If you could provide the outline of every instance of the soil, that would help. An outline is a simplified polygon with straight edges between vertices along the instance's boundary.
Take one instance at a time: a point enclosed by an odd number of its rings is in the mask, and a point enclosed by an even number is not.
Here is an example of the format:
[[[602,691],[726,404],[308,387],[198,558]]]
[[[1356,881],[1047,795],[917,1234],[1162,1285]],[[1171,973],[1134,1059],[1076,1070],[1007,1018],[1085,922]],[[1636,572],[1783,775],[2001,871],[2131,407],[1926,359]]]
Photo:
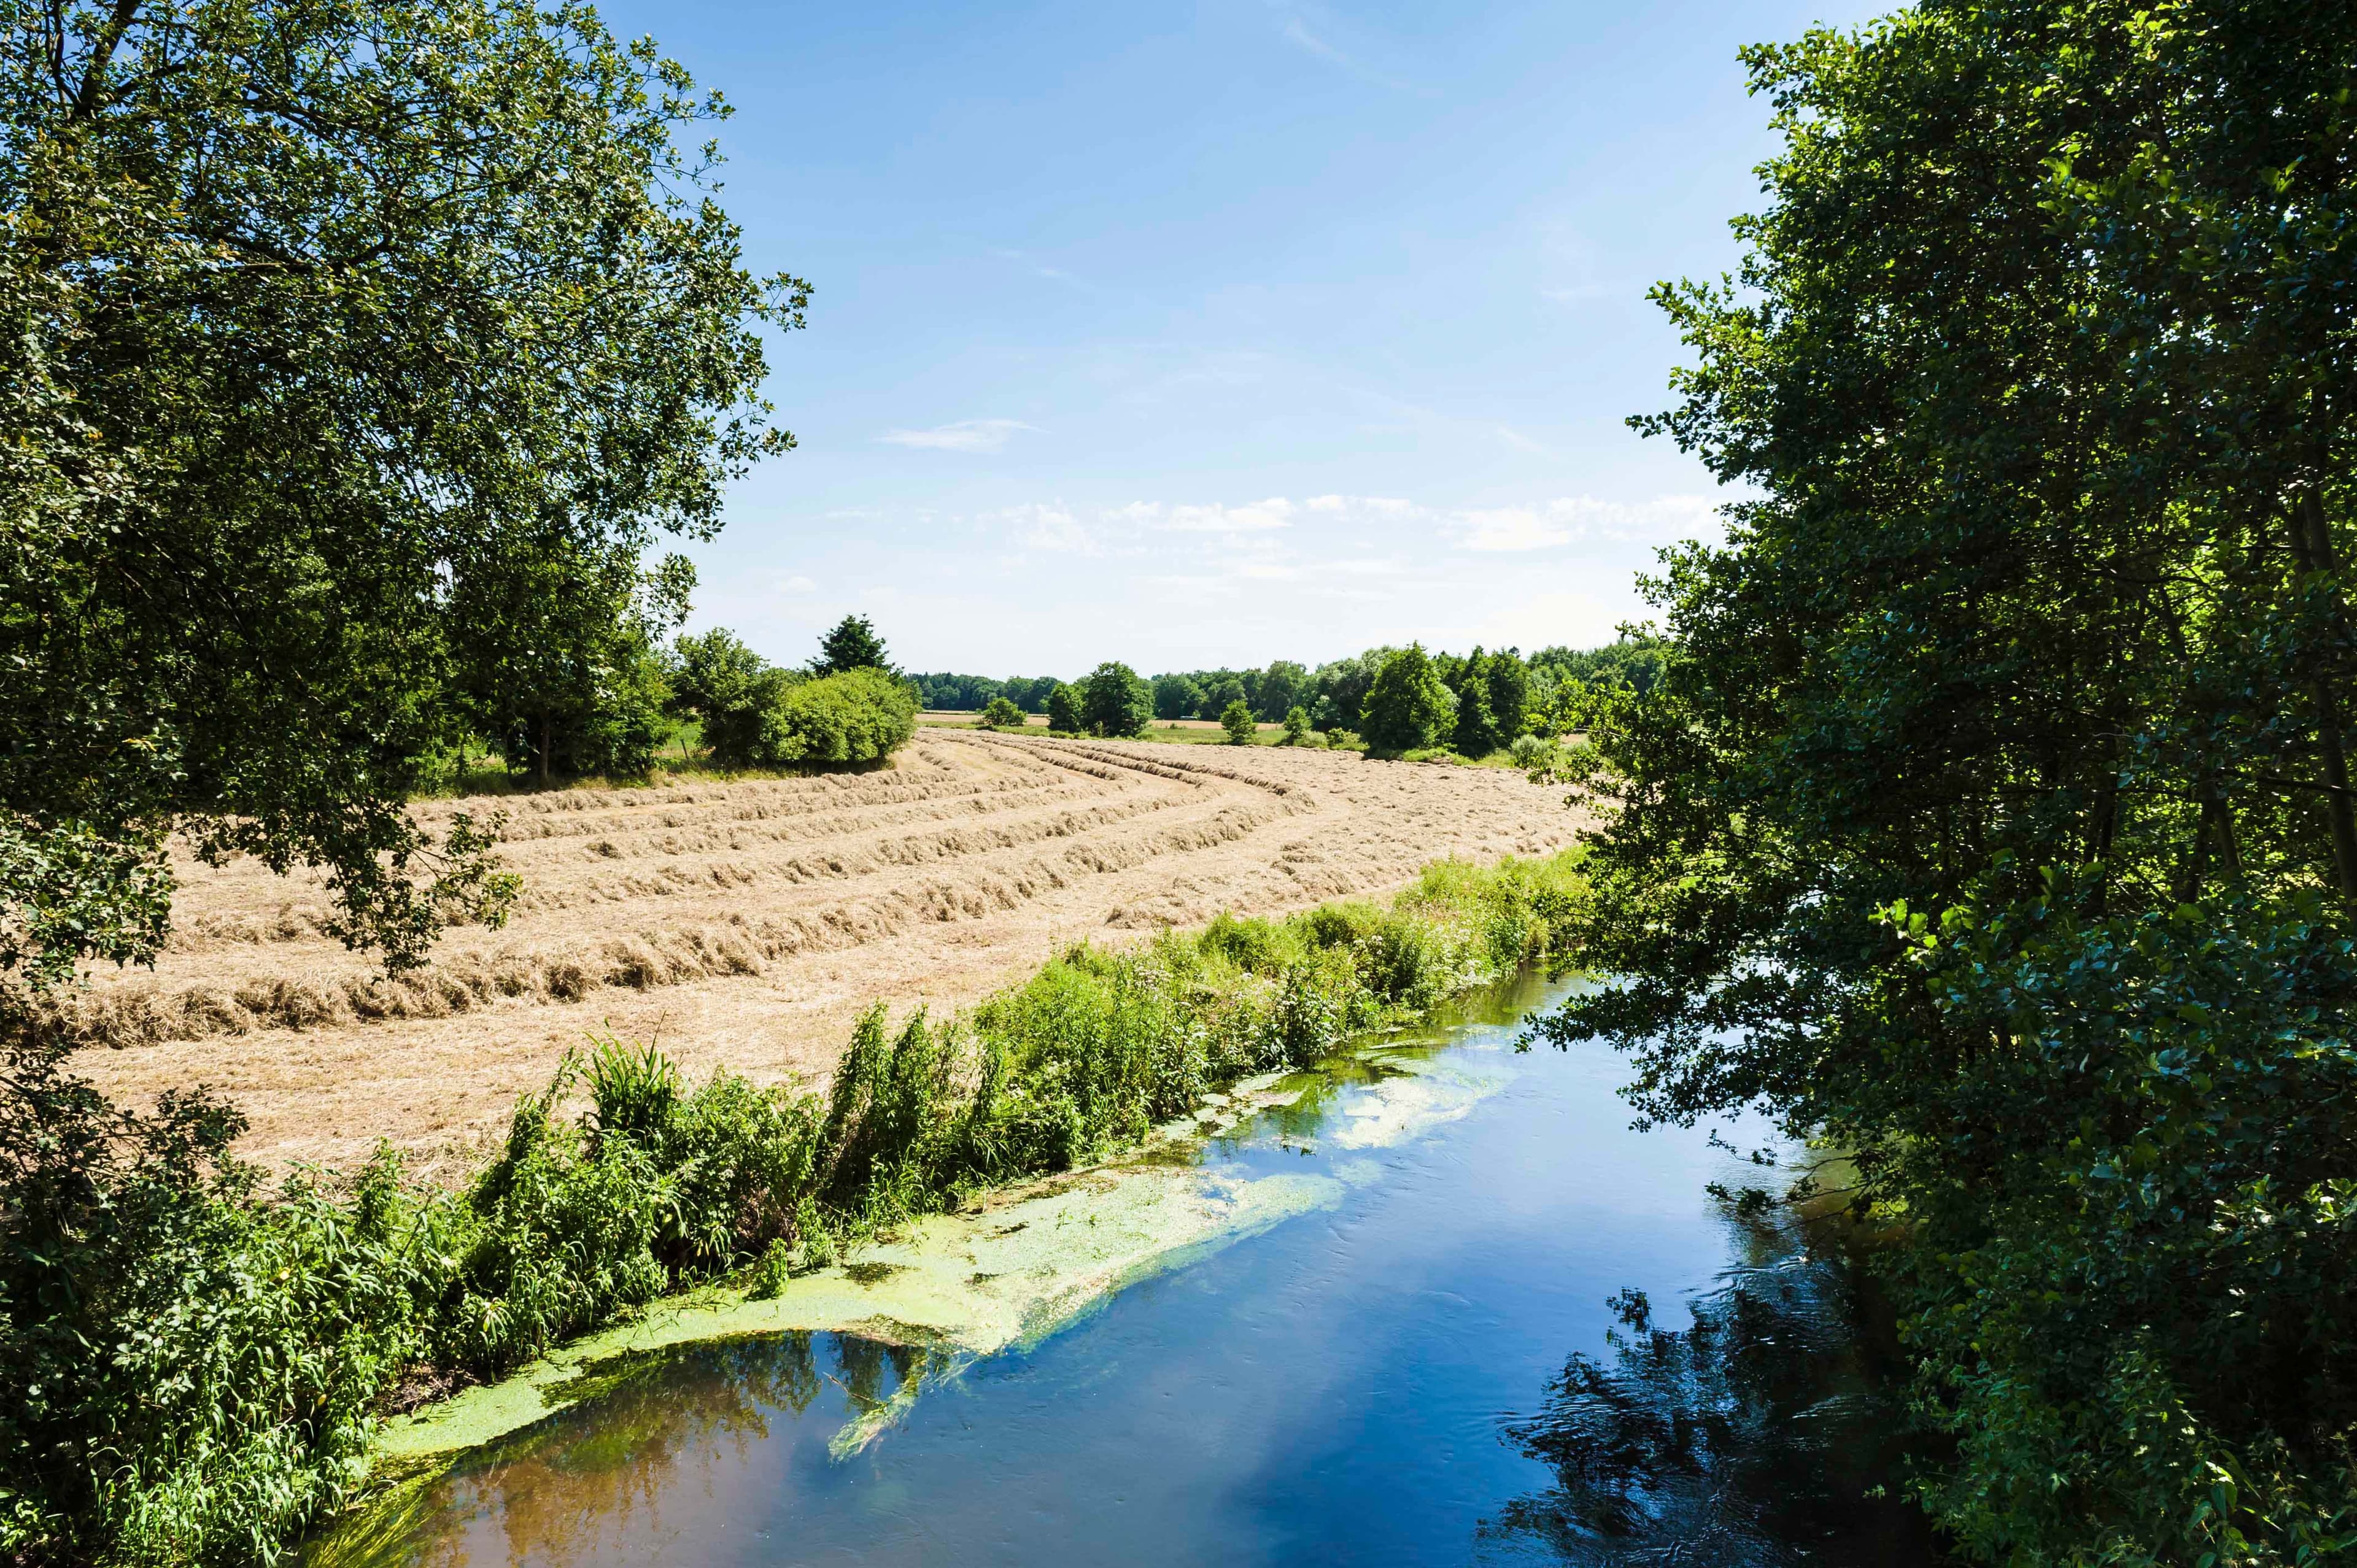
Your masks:
[[[1431,860],[1543,854],[1570,843],[1577,823],[1559,791],[1505,770],[1362,761],[1355,753],[1278,748],[1184,748],[923,729],[889,768],[866,774],[588,789],[419,804],[429,828],[458,811],[507,813],[500,854],[525,886],[505,928],[451,930],[427,969],[390,981],[325,932],[329,901],[317,877],[277,877],[254,862],[181,865],[173,940],[155,970],[102,976],[77,1005],[78,1068],[112,1096],[143,1104],[165,1088],[205,1083],[232,1098],[253,1121],[240,1152],[264,1163],[355,1164],[382,1137],[409,1153],[419,1174],[454,1178],[500,1138],[517,1095],[545,1086],[565,1052],[597,1032],[655,1041],[695,1078],[724,1065],[762,1081],[821,1081],[867,1004],[954,1009],[1024,975],[1070,942],[1125,940],[1231,910],[1261,916],[1403,886]]]

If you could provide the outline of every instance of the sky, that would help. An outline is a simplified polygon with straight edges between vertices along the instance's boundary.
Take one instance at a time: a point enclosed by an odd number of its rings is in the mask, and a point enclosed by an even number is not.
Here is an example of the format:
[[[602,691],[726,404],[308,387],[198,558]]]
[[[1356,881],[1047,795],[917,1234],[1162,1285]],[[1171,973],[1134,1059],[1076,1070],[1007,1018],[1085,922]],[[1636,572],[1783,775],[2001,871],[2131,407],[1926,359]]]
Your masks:
[[[720,127],[722,204],[743,229],[747,264],[813,285],[807,328],[772,340],[766,395],[799,445],[734,484],[718,541],[685,548],[701,576],[690,629],[726,625],[769,658],[800,663],[843,614],[869,614],[904,669],[1071,677],[1112,658],[1145,671],[1329,660],[1381,644],[1593,647],[1649,613],[1635,581],[1665,543],[1716,535],[1720,492],[1701,463],[1626,427],[1628,415],[1665,408],[1681,344],[1645,291],[1659,279],[1717,277],[1738,260],[1727,220],[1760,205],[1756,166],[1773,150],[1766,102],[1748,95],[1738,47],[1862,20],[1882,7],[1763,0],[1314,5],[1260,1],[810,5],[631,1],[600,7],[618,34],[648,34],[736,109]]]

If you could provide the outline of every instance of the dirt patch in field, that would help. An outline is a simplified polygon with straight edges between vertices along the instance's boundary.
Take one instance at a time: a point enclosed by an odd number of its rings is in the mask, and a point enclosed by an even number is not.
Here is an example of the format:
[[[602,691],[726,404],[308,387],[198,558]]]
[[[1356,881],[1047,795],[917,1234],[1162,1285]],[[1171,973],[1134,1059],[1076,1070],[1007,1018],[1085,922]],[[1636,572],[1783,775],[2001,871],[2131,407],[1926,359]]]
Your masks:
[[[1556,790],[1495,769],[1365,762],[1351,753],[1244,747],[1229,751],[923,730],[890,769],[862,775],[554,793],[421,805],[429,824],[460,810],[508,811],[502,854],[526,888],[506,929],[453,930],[425,970],[391,982],[322,932],[328,899],[316,878],[278,878],[255,863],[182,866],[173,941],[156,971],[104,976],[76,1004],[80,1068],[113,1095],[145,1103],[164,1088],[204,1082],[230,1095],[253,1117],[249,1158],[349,1165],[387,1137],[434,1174],[462,1170],[499,1136],[517,1094],[544,1085],[565,1050],[599,1029],[658,1041],[698,1077],[723,1064],[764,1081],[814,1080],[831,1068],[857,1013],[874,1000],[953,1009],[1028,972],[1071,940],[1115,940],[1232,910],[1265,915],[1399,886],[1432,859],[1542,854],[1569,843],[1576,824]]]

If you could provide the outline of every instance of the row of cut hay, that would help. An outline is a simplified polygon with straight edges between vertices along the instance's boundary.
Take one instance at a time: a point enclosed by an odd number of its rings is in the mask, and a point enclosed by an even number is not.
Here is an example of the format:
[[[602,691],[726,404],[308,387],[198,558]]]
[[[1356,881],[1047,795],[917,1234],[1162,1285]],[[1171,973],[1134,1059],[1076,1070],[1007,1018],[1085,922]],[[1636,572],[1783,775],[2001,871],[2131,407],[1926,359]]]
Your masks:
[[[970,870],[956,879],[933,879],[816,910],[598,937],[551,944],[447,954],[422,971],[389,978],[371,972],[276,974],[232,983],[121,984],[73,996],[60,1006],[55,1022],[81,1045],[121,1047],[238,1034],[266,1028],[308,1028],[366,1021],[445,1017],[504,999],[572,1003],[600,988],[642,989],[760,972],[771,961],[802,952],[843,950],[894,937],[916,924],[979,918],[1069,886],[1079,877],[1130,870],[1164,855],[1204,850],[1247,838],[1265,820],[1251,810],[1231,806],[1209,819],[1125,840],[1075,843],[1058,856]]]

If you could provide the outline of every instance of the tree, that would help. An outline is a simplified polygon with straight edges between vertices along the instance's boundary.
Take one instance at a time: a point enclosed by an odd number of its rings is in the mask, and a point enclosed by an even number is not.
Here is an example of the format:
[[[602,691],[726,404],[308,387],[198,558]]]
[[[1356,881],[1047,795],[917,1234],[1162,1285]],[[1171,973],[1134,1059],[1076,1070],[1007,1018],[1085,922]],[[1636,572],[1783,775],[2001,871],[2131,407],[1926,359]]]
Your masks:
[[[809,678],[801,673],[771,666],[725,628],[716,628],[700,637],[681,637],[674,646],[675,669],[672,701],[675,711],[696,717],[712,760],[722,767],[777,766],[785,759],[780,756],[772,716],[781,710],[788,692]]]
[[[1298,703],[1287,710],[1282,721],[1286,746],[1300,746],[1310,732],[1311,726],[1307,711]]]
[[[1022,710],[1004,696],[993,697],[983,712],[981,721],[983,726],[994,729],[1022,728],[1026,722]]]
[[[2289,1563],[2330,1552],[2354,1501],[2341,1437],[2357,1423],[2357,1245],[2340,1216],[2357,1068],[2346,1047],[2357,1003],[2357,837],[2344,748],[2357,657],[2348,610],[2357,470],[2357,255],[2342,238],[2357,211],[2345,107],[2357,13],[2264,5],[2005,4],[1921,5],[1856,36],[1824,33],[1747,56],[1783,135],[1738,284],[1656,290],[1695,355],[1669,413],[1640,423],[1695,450],[1749,498],[1728,506],[1726,546],[1674,550],[1650,591],[1669,632],[1651,690],[1598,682],[1585,698],[1596,752],[1583,780],[1601,815],[1580,931],[1584,962],[1620,979],[1547,1022],[1559,1044],[1602,1037],[1633,1053],[1639,1113],[1680,1122],[1756,1105],[1857,1156],[1854,1203],[1906,1219],[1889,1267],[1929,1421],[1925,1498],[1967,1554],[1991,1562]]]
[[[1330,732],[1355,728],[1360,721],[1366,695],[1383,664],[1395,650],[1382,648],[1321,666],[1311,680],[1315,698],[1310,709],[1316,727]]]
[[[585,5],[388,0],[14,5],[0,18],[0,1473],[6,1554],[29,1563],[221,1556],[260,1550],[334,1506],[354,1431],[325,1424],[306,1390],[354,1370],[285,1370],[260,1445],[245,1398],[274,1377],[184,1366],[185,1446],[167,1458],[83,1414],[151,1412],[164,1398],[140,1360],[149,1324],[124,1302],[126,1256],[178,1291],[221,1261],[222,1215],[277,1226],[229,1151],[241,1119],[199,1088],[174,1089],[147,1115],[115,1106],[65,1070],[70,1042],[42,1001],[91,961],[149,962],[169,936],[175,832],[201,858],[323,869],[337,935],[398,969],[421,963],[447,921],[499,918],[517,885],[495,862],[496,833],[464,816],[429,833],[405,808],[485,704],[516,714],[515,693],[651,702],[651,649],[625,639],[627,593],[569,601],[584,585],[631,583],[662,534],[711,537],[728,480],[791,438],[764,425],[762,328],[800,326],[802,285],[744,271],[736,231],[709,195],[709,162],[674,145],[682,129],[726,112],[648,44],[618,45]],[[230,1495],[233,1541],[186,1540],[192,1495]],[[325,1359],[414,1356],[361,1326],[376,1310],[355,1303],[352,1337]],[[125,1498],[164,1516],[134,1550],[113,1536]],[[544,631],[564,658],[539,671],[498,663]],[[227,1344],[283,1369],[296,1348]]]
[[[1370,686],[1359,724],[1360,733],[1372,751],[1391,756],[1432,747],[1448,733],[1455,721],[1455,700],[1420,644],[1414,644],[1387,657]]]
[[[1139,735],[1147,727],[1153,715],[1153,690],[1125,664],[1109,660],[1101,664],[1082,682],[1082,716],[1083,728],[1102,736],[1125,737]]]
[[[877,669],[897,675],[898,671],[889,662],[887,650],[868,617],[847,615],[822,639],[820,654],[808,666],[814,676],[840,673],[857,669]]]
[[[1202,685],[1203,695],[1198,716],[1206,719],[1216,719],[1232,703],[1241,702],[1249,703],[1249,698],[1243,682],[1235,675],[1223,675]]]
[[[1260,674],[1252,695],[1253,709],[1259,717],[1274,722],[1298,701],[1308,689],[1309,676],[1304,665],[1289,660],[1275,660]]]
[[[1220,721],[1231,745],[1250,745],[1254,741],[1257,726],[1253,714],[1242,700],[1231,703],[1222,714]]]
[[[1171,720],[1193,716],[1200,711],[1204,699],[1204,692],[1191,678],[1183,674],[1165,674],[1155,677],[1152,683],[1154,694],[1154,710],[1156,717]]]
[[[1444,675],[1455,699],[1455,714],[1449,742],[1458,753],[1472,758],[1485,756],[1505,744],[1501,725],[1491,705],[1490,660],[1478,645],[1463,661],[1448,660]]]
[[[684,75],[643,47],[617,45],[585,7],[540,13],[471,0],[453,4],[127,1],[118,5],[17,7],[0,34],[0,332],[5,335],[0,568],[0,865],[91,867],[91,895],[61,923],[38,873],[0,872],[1,967],[60,974],[84,956],[143,960],[164,937],[165,827],[187,830],[200,853],[327,867],[348,938],[413,964],[446,919],[494,915],[499,882],[479,852],[420,830],[403,803],[468,720],[451,585],[490,580],[516,560],[637,564],[660,532],[709,536],[727,478],[791,438],[763,427],[761,325],[799,326],[802,285],[743,271],[735,227],[698,192],[708,166],[677,152],[674,132],[725,109],[687,97]],[[561,572],[520,585],[527,598],[560,591]]]
[[[1529,708],[1530,682],[1529,670],[1513,648],[1489,655],[1486,672],[1488,703],[1501,746],[1528,731],[1531,718]]]
[[[1045,708],[1051,730],[1067,733],[1081,733],[1088,728],[1083,714],[1082,691],[1078,687],[1059,682],[1049,693],[1045,701]]]

